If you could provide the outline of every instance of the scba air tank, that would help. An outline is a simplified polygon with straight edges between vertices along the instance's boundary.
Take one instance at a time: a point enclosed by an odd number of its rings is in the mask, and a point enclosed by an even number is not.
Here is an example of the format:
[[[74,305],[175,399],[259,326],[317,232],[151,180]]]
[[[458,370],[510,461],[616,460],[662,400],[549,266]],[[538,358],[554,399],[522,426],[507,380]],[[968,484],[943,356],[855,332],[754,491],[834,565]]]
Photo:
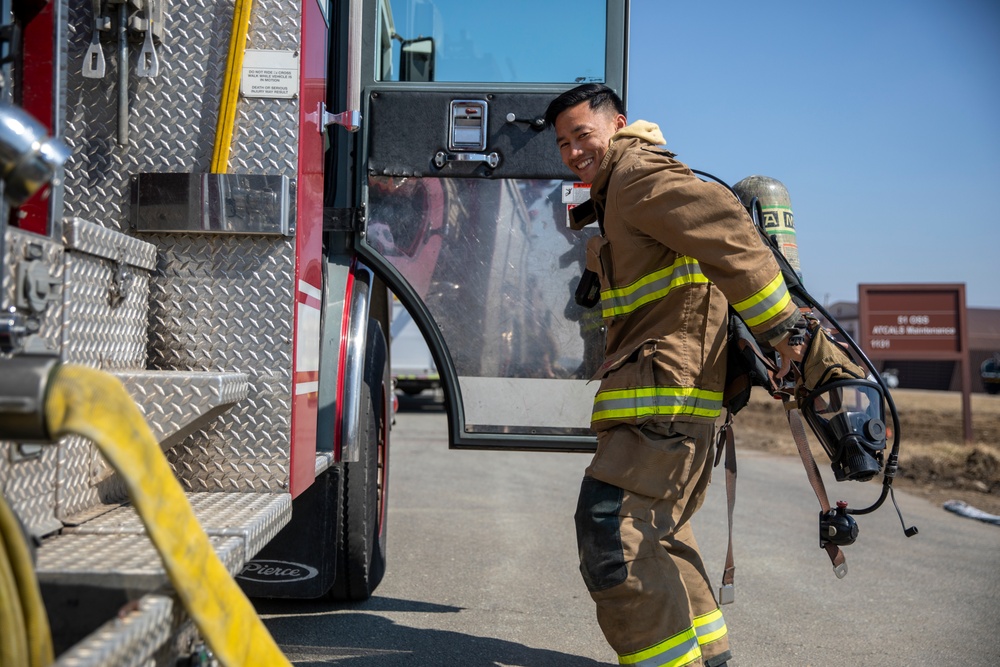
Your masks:
[[[765,232],[773,239],[800,279],[802,279],[794,219],[788,192],[784,185],[778,180],[764,176],[754,175],[739,181],[734,187],[744,206],[749,206],[755,197],[760,203],[763,216],[762,221]]]

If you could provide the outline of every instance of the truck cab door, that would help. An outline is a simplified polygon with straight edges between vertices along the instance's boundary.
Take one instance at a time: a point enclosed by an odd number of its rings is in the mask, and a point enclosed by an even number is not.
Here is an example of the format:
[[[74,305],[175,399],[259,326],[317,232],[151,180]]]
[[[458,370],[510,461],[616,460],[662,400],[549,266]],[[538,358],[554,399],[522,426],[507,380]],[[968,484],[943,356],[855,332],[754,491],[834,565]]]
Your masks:
[[[452,0],[382,0],[364,4],[359,179],[363,232],[356,237],[357,251],[388,283],[413,316],[434,354],[446,390],[451,446],[583,451],[595,447],[588,423],[597,384],[589,381],[602,361],[604,334],[599,310],[577,306],[573,295],[584,268],[586,240],[597,228],[574,233],[567,225],[567,208],[586,199],[585,191],[561,162],[553,133],[541,120],[551,99],[582,82],[605,83],[626,97],[627,0],[517,0],[491,4]]]

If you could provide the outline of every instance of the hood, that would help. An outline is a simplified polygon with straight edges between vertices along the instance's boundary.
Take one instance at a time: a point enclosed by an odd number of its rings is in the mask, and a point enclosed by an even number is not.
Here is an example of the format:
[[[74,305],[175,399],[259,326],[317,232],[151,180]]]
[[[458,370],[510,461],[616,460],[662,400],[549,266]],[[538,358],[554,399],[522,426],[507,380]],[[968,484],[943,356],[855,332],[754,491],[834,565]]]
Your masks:
[[[611,140],[613,142],[616,140],[624,138],[637,138],[641,140],[657,146],[665,145],[666,141],[663,136],[657,124],[643,120],[638,120],[623,128],[614,134]]]

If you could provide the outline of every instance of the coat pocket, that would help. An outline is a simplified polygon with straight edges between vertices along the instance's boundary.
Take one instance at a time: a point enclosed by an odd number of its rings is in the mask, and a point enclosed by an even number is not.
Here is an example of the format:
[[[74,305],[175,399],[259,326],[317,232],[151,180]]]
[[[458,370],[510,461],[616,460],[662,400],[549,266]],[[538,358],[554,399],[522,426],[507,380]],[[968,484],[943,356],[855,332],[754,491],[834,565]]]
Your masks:
[[[612,320],[620,319],[621,315],[616,315],[613,302],[609,298],[610,291],[615,289],[615,270],[614,255],[611,250],[611,243],[605,236],[594,236],[587,243],[587,268],[597,274],[601,283],[601,312],[604,318]]]
[[[602,430],[618,423],[641,424],[647,421],[656,414],[654,393],[655,389],[655,374],[653,366],[657,342],[650,340],[636,347],[633,351],[608,360],[601,368],[595,378],[601,380],[601,387],[596,398],[592,420],[592,429]]]
[[[663,424],[656,428],[622,425],[598,435],[598,449],[585,475],[640,495],[656,499],[679,500],[684,497],[697,460],[703,464],[707,456],[705,449],[711,442],[711,428],[702,429],[708,433],[707,443],[700,443],[698,439],[680,431],[675,424]]]
[[[586,268],[599,275],[602,293],[612,288],[614,277],[614,269],[610,242],[603,236],[596,236],[588,239],[587,246]]]

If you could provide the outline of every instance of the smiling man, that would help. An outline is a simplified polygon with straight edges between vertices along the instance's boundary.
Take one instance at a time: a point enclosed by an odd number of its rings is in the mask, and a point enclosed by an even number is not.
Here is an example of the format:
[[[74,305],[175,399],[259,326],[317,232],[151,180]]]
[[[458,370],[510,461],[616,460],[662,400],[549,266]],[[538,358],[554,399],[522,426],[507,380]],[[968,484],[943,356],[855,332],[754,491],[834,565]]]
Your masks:
[[[597,450],[583,480],[576,515],[581,572],[597,608],[598,622],[623,664],[678,667],[686,665],[720,667],[730,658],[726,624],[716,601],[690,525],[710,481],[716,419],[720,416],[726,369],[727,311],[731,302],[758,339],[781,352],[785,372],[792,359],[801,360],[803,347],[787,342],[802,321],[770,250],[764,246],[739,200],[723,187],[702,181],[662,146],[665,142],[657,125],[642,120],[628,125],[622,101],[608,86],[587,83],[556,98],[546,111],[546,122],[554,128],[563,163],[583,181],[591,183],[591,205],[574,208],[574,228],[579,229],[596,219],[602,232],[588,241],[586,267],[600,277],[602,314],[606,328],[605,361],[600,369],[591,425],[598,438]]]
[[[566,109],[560,113],[556,122],[557,141],[562,160],[582,182],[591,183],[595,178],[610,144],[612,136],[628,124],[620,100],[610,90],[594,97],[596,106],[586,103],[580,103]]]

